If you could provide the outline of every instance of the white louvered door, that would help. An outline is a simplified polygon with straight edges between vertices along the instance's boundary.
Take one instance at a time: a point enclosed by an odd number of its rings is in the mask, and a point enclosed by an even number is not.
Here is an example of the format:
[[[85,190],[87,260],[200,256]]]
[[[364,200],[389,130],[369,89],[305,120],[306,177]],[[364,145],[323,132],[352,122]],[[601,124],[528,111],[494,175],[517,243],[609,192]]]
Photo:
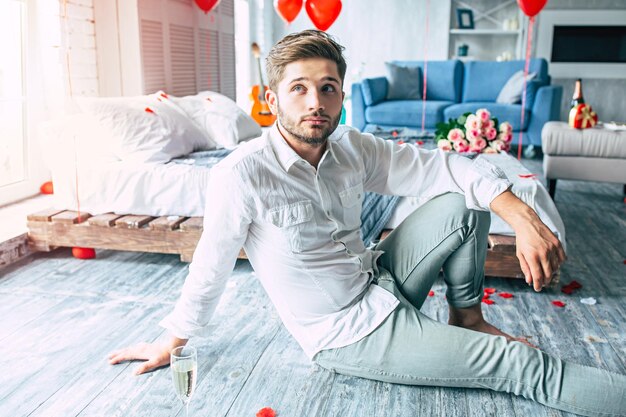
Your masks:
[[[182,96],[206,90],[219,92],[235,100],[236,92],[234,25],[234,0],[222,0],[218,6],[208,14],[204,14],[191,0],[139,0],[138,4],[142,65],[143,93],[151,93],[161,89],[173,95]]]

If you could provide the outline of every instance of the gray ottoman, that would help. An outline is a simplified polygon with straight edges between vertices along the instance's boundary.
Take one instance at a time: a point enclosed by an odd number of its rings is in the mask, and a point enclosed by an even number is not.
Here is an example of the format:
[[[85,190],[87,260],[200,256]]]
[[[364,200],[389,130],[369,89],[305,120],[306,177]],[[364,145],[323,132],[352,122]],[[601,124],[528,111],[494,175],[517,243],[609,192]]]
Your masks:
[[[615,131],[600,127],[579,130],[569,127],[567,123],[551,121],[546,123],[542,130],[542,149],[544,154],[543,167],[545,176],[548,181],[549,193],[554,198],[557,179],[601,181],[626,184],[626,136],[626,131]],[[623,192],[626,193],[626,185]]]

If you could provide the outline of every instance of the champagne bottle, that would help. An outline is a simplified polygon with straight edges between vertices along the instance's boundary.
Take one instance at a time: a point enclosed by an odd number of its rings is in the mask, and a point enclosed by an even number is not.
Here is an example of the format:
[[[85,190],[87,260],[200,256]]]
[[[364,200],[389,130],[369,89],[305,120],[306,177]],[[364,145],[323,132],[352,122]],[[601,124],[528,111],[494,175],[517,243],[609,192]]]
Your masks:
[[[584,104],[585,103],[582,92],[582,81],[581,79],[577,79],[575,83],[575,87],[573,97],[571,103],[571,108],[575,107],[580,104]]]

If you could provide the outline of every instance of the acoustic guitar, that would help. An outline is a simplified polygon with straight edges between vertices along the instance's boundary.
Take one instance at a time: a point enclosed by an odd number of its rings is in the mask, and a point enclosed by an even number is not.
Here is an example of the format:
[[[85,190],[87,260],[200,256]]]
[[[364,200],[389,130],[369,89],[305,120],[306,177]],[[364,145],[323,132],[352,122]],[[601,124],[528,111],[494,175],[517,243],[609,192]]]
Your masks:
[[[259,45],[255,42],[252,45],[252,51],[257,61],[258,68],[259,84],[253,86],[250,94],[250,98],[252,102],[251,116],[260,126],[264,127],[272,125],[276,121],[276,116],[272,114],[268,105],[265,99],[265,93],[267,88],[264,84],[262,76],[260,57],[261,53]]]

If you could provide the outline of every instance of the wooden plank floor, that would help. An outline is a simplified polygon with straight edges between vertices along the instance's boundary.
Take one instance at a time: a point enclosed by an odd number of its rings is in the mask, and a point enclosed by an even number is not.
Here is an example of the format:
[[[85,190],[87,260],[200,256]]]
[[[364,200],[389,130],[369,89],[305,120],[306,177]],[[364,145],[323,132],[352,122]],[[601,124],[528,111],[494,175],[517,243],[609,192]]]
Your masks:
[[[136,364],[109,366],[105,357],[109,351],[135,342],[156,340],[163,332],[158,323],[176,301],[189,266],[176,256],[100,250],[95,261],[83,261],[72,258],[68,249],[47,253],[39,253],[0,270],[0,416],[120,416],[184,416],[184,409],[175,397],[168,368],[142,376],[131,375]],[[251,417],[263,406],[272,406],[280,417],[342,416],[351,417],[374,416],[570,416],[512,395],[476,390],[403,386],[332,374],[311,364],[284,328],[246,260],[239,260],[211,326],[211,336],[190,341],[199,348],[199,376],[197,389],[190,408],[190,416]],[[561,278],[562,285],[576,279],[584,287],[571,295],[560,293],[560,287],[537,294],[518,280],[489,279],[486,285],[515,294],[513,299],[494,297],[496,304],[483,306],[488,319],[512,334],[529,335],[546,352],[569,360],[626,374],[626,210],[621,185],[559,181],[556,202],[566,226],[570,253]],[[422,310],[440,321],[448,320],[443,283],[439,280]],[[592,306],[581,304],[580,297],[595,297],[599,302]],[[540,174],[540,161],[525,161],[532,171]],[[565,308],[554,307],[551,302],[558,299],[567,303]]]

